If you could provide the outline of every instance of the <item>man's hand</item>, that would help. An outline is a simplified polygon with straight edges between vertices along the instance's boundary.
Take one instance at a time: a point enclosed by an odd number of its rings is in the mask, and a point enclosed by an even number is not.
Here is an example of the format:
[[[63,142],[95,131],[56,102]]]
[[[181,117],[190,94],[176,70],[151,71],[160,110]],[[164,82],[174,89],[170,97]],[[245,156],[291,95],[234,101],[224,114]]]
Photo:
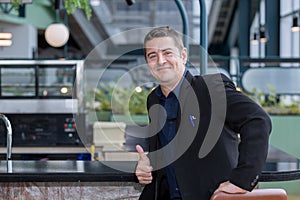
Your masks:
[[[218,188],[214,193],[219,192],[223,192],[233,194],[238,193],[242,193],[242,194],[247,192],[247,191],[233,184],[228,181],[221,183]]]
[[[146,154],[145,154],[143,149],[140,145],[136,145],[136,149],[139,154],[139,158],[135,173],[139,181],[139,183],[144,184],[148,184],[152,182],[152,171],[153,169],[151,165],[150,166],[150,161]]]

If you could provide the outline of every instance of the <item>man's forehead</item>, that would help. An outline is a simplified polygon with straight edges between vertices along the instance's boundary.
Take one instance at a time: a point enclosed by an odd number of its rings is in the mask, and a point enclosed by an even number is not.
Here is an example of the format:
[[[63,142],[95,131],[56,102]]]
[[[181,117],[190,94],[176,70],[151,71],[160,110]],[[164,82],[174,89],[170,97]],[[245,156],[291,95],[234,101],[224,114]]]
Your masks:
[[[175,48],[167,47],[163,48],[162,46],[162,48],[154,47],[149,46],[151,47],[146,47],[146,49],[149,53],[150,50],[151,52],[154,51],[152,52],[161,51],[172,50]]]

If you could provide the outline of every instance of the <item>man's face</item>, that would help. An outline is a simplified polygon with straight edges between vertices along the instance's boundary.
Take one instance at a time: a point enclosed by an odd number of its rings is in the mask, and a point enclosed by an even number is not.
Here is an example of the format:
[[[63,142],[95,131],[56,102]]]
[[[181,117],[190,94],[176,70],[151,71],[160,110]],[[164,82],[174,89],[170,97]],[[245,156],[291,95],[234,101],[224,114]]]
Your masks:
[[[151,73],[161,86],[169,87],[171,89],[178,83],[182,76],[184,71],[187,58],[187,52],[185,48],[181,51],[176,47],[174,42],[172,38],[168,37],[161,37],[159,38],[155,38],[149,41],[145,44],[146,56],[146,60],[148,64],[149,69]]]

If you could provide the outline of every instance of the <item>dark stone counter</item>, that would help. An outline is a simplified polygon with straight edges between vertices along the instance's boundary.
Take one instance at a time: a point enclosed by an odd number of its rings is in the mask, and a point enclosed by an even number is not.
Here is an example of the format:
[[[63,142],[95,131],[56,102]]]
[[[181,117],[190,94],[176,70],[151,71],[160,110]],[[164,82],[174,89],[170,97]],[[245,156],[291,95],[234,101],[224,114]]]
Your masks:
[[[103,162],[93,161],[28,161],[22,161],[12,160],[11,172],[8,171],[7,161],[0,161],[0,182],[134,182],[134,171],[136,162],[124,161],[107,161]]]

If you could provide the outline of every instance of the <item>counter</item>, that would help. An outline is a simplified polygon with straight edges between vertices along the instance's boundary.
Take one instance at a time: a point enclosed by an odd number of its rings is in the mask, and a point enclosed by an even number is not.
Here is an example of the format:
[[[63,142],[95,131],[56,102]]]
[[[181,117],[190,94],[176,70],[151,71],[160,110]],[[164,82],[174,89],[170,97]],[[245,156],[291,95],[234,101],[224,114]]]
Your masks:
[[[142,189],[142,185],[135,183],[134,172],[136,161],[89,161],[59,160],[37,161],[31,160],[12,160],[11,172],[8,172],[7,161],[0,161],[0,199],[28,199],[32,200],[49,199],[53,199],[57,200],[62,199],[78,200],[83,199],[129,199],[134,200],[138,198]],[[269,153],[264,171],[258,182],[270,182],[296,180],[300,180],[300,160],[277,149],[271,148]]]
[[[19,154],[73,154],[88,153],[87,149],[84,147],[12,147],[12,155]],[[7,150],[6,147],[0,147],[0,154],[6,154]]]
[[[119,152],[113,152],[118,155],[118,160],[121,157],[127,161],[100,161],[60,160],[50,160],[46,161],[36,160],[12,160],[12,172],[8,174],[7,163],[5,160],[0,161],[0,182],[80,182],[134,182],[134,173],[136,161],[130,161],[128,155],[122,154]],[[260,178],[260,182],[267,182],[291,180],[296,180],[300,179],[300,161],[299,159],[284,152],[276,148],[270,147],[266,165]]]
[[[33,200],[48,199],[59,200],[104,199],[108,200],[123,199],[134,200],[138,198],[142,189],[141,185],[134,182],[134,170],[136,162],[130,162],[126,161],[122,162],[116,161],[99,162],[95,161],[20,161],[14,160],[12,163],[12,173],[7,172],[7,161],[0,161],[0,199],[28,199]],[[124,172],[113,168],[115,167],[124,169]]]
[[[101,162],[93,161],[48,161],[22,161],[12,160],[12,171],[10,174],[7,169],[7,161],[0,161],[0,182],[134,182],[134,171],[136,162],[124,161],[105,161]],[[117,169],[125,169],[121,171]]]

